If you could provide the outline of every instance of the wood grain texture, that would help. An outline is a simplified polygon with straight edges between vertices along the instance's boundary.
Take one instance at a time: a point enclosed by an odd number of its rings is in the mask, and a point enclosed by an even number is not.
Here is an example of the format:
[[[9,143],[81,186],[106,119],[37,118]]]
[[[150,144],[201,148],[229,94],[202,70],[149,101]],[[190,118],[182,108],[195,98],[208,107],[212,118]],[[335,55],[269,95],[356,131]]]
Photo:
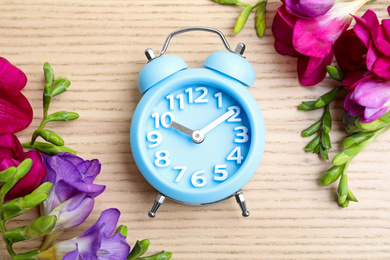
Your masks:
[[[137,239],[149,238],[151,242],[150,253],[165,249],[174,252],[174,259],[390,259],[390,160],[390,137],[387,133],[356,157],[350,167],[349,184],[360,202],[342,210],[335,202],[337,185],[322,187],[319,183],[322,172],[330,166],[312,154],[307,154],[302,149],[309,140],[300,137],[300,131],[320,116],[320,111],[307,113],[296,110],[301,100],[313,99],[336,85],[329,78],[314,88],[299,86],[296,73],[296,59],[275,53],[270,25],[280,2],[271,0],[267,6],[267,29],[264,38],[258,38],[255,33],[253,12],[240,35],[233,35],[234,22],[241,9],[237,7],[220,5],[208,0],[186,1],[182,0],[52,1],[2,0],[0,4],[0,54],[22,69],[30,80],[23,92],[31,102],[35,113],[32,125],[17,136],[26,141],[40,122],[43,81],[42,65],[46,61],[50,62],[56,74],[66,76],[72,83],[69,91],[57,98],[51,107],[51,111],[65,109],[80,112],[80,119],[66,123],[53,123],[51,128],[63,136],[69,146],[75,149],[82,158],[89,159],[98,158],[102,164],[102,171],[96,182],[107,186],[106,191],[97,198],[94,211],[84,224],[64,233],[62,240],[77,236],[95,222],[102,210],[116,206],[122,213],[120,222],[129,226],[128,241],[132,244]],[[171,31],[187,26],[207,26],[217,28],[223,32],[232,46],[243,41],[247,46],[246,57],[254,66],[256,73],[255,87],[250,90],[260,105],[266,122],[267,134],[266,150],[261,164],[253,178],[243,189],[252,215],[247,219],[242,218],[234,198],[209,207],[191,207],[167,201],[155,219],[148,219],[147,214],[157,193],[144,179],[133,161],[129,143],[129,129],[133,113],[140,98],[136,83],[138,73],[146,62],[143,52],[148,47],[158,51]],[[223,49],[218,37],[206,34],[193,33],[174,37],[168,51],[185,59],[190,67],[200,67],[204,59],[212,52]],[[340,99],[334,106],[334,129],[331,133],[334,148],[339,148],[343,136],[341,123],[342,103]],[[388,1],[379,0],[362,8],[359,15],[369,8],[377,12],[380,18],[386,18]],[[36,210],[14,220],[10,226],[20,226],[37,216]],[[38,247],[41,241],[37,239],[17,245],[18,251]],[[4,243],[0,242],[0,257],[7,259]],[[330,158],[337,153],[333,148]]]

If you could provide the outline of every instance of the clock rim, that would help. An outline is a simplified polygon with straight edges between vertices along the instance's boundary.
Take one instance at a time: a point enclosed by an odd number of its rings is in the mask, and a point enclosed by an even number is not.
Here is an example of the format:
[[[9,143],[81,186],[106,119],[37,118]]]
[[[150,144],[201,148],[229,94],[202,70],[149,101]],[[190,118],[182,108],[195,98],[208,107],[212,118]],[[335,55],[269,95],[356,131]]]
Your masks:
[[[263,155],[265,146],[265,126],[263,117],[259,106],[254,98],[246,88],[239,82],[216,71],[208,69],[196,68],[180,71],[158,83],[146,92],[137,106],[132,118],[130,134],[130,140],[131,148],[135,163],[143,176],[153,187],[161,193],[177,201],[187,204],[207,204],[222,200],[231,196],[245,185],[255,173],[259,165]],[[243,163],[233,176],[227,180],[210,189],[204,187],[199,189],[189,190],[176,186],[172,183],[161,181],[162,179],[157,177],[159,173],[148,157],[147,153],[145,137],[145,126],[148,118],[153,106],[157,103],[160,98],[180,86],[195,85],[197,84],[205,85],[216,88],[220,88],[238,102],[240,106],[245,112],[247,116],[251,131],[251,141],[248,153]]]

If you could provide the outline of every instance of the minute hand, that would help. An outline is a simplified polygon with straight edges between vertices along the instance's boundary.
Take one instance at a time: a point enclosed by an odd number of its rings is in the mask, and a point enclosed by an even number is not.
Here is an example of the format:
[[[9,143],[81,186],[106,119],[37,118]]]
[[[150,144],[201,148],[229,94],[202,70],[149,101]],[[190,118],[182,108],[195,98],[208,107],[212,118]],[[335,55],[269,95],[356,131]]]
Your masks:
[[[212,122],[200,130],[200,132],[204,135],[216,127],[220,124],[225,121],[232,116],[235,112],[235,111],[231,109],[232,110],[230,110],[222,115]]]

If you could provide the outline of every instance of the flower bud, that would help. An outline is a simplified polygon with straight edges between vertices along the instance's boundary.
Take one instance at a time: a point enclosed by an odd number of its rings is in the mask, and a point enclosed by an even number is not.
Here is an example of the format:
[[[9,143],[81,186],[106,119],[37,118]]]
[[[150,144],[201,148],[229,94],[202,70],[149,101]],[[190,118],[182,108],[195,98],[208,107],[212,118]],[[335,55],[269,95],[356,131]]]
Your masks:
[[[27,252],[18,254],[17,254],[12,257],[12,260],[35,260],[38,258],[35,256],[39,255],[40,251],[39,249],[38,249]]]
[[[326,186],[336,181],[342,173],[344,169],[344,165],[340,165],[342,166],[334,166],[327,170],[322,177],[320,181],[322,185]]]
[[[172,255],[172,253],[171,252],[167,252],[164,251],[157,253],[153,255],[145,257],[142,257],[143,260],[166,260],[171,259]]]
[[[3,238],[9,239],[12,242],[10,243],[15,243],[17,242],[26,240],[30,238],[30,237],[25,235],[24,233],[27,227],[25,226],[21,227],[19,227],[12,230],[6,231],[3,234]]]
[[[380,119],[378,119],[370,123],[362,123],[359,117],[359,119],[355,121],[356,126],[364,131],[373,131],[383,127],[387,125],[388,124],[384,122]]]
[[[355,144],[359,144],[367,140],[373,136],[375,134],[372,132],[359,132],[361,133],[357,133],[350,135],[344,139],[343,144],[342,142],[343,147],[348,148]]]
[[[126,225],[123,225],[119,226],[116,232],[117,233],[119,233],[126,237],[127,237],[128,231],[128,229]]]
[[[320,136],[316,136],[318,137],[315,137],[312,141],[308,143],[304,149],[307,153],[308,152],[313,151],[318,145],[320,142]]]
[[[148,250],[149,244],[150,246],[150,241],[147,239],[145,239],[141,241],[137,240],[136,243],[133,248],[129,255],[128,259],[139,259],[137,258],[141,256]]]
[[[331,65],[325,66],[328,73],[331,78],[337,81],[342,82],[345,76],[344,74],[341,70],[334,66]]]
[[[340,181],[338,188],[338,198],[339,204],[342,204],[346,201],[348,192],[348,184],[347,175],[342,175]]]
[[[358,201],[354,195],[349,189],[347,195],[347,200],[351,201],[358,202]]]
[[[12,166],[0,172],[0,185],[2,185],[8,181],[11,177],[15,175],[16,171],[16,167]]]
[[[301,105],[297,108],[300,110],[306,111],[310,111],[318,109],[319,108],[315,106],[316,102],[317,101],[302,101]]]
[[[340,93],[343,88],[344,87],[337,87],[327,93],[326,93],[320,97],[316,102],[315,100],[315,107],[319,108],[329,104],[332,100],[333,101],[336,96]]]
[[[1,187],[0,192],[0,193],[5,196],[15,185],[16,183],[28,173],[32,166],[33,161],[29,158],[27,158],[19,164],[16,168],[16,173]]]
[[[266,21],[265,17],[266,7],[266,2],[262,2],[258,7],[256,14],[256,25],[257,33],[260,37],[264,36],[265,31],[266,27]]]
[[[46,83],[51,85],[53,81],[54,77],[54,74],[52,69],[49,63],[47,62],[45,62],[43,68],[46,81]]]
[[[327,149],[322,146],[324,145],[320,145],[320,154],[321,158],[325,160],[329,159]]]
[[[25,229],[24,234],[25,235],[29,237],[38,237],[43,236],[47,234],[52,230],[55,225],[57,218],[56,216],[42,216],[40,217],[34,221]]]
[[[321,134],[321,143],[323,147],[327,150],[331,149],[331,145],[330,138],[329,134],[324,131],[322,131]]]
[[[321,120],[318,121],[312,125],[307,128],[308,129],[303,130],[301,134],[303,138],[304,137],[307,137],[312,135],[318,131],[320,129],[321,125]]]
[[[33,148],[34,148],[46,154],[52,155],[55,154],[62,152],[68,152],[74,154],[76,154],[76,152],[70,148],[63,146],[57,146],[49,143],[35,142],[33,146]]]
[[[34,140],[39,136],[40,136],[45,140],[55,145],[60,146],[64,145],[64,140],[57,134],[54,131],[42,129],[37,129],[33,134],[32,141],[33,139],[32,143],[36,141]]]
[[[51,191],[53,187],[53,183],[49,182],[45,182],[43,183],[32,192],[31,194],[44,193],[50,194]]]
[[[53,121],[65,121],[74,120],[80,117],[79,116],[77,113],[74,112],[60,111],[49,115],[48,116],[46,121],[48,122]]]
[[[247,20],[253,8],[251,5],[247,5],[240,14],[236,22],[234,30],[234,33],[237,34],[241,31]]]
[[[66,91],[68,87],[69,87],[71,83],[70,81],[66,79],[66,80],[61,81],[57,84],[55,86],[53,90],[52,95],[54,97],[61,94]]]
[[[327,134],[329,134],[331,130],[332,126],[332,124],[331,115],[329,110],[329,106],[326,106],[325,112],[324,113],[322,122],[323,127],[323,131]]]
[[[357,155],[363,148],[362,146],[358,145],[355,144],[339,153],[334,157],[332,163],[337,166],[337,165],[341,165],[344,164]]]

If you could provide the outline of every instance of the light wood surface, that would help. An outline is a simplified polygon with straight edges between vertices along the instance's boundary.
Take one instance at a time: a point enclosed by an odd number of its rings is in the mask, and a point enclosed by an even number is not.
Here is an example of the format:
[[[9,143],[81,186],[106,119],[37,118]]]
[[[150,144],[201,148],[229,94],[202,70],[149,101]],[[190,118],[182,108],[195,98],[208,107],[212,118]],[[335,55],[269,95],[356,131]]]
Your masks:
[[[52,102],[51,111],[66,109],[80,113],[80,119],[66,123],[53,123],[51,128],[63,136],[68,146],[74,148],[83,159],[100,159],[103,169],[95,182],[107,186],[106,191],[96,199],[94,211],[84,224],[65,233],[62,240],[79,235],[96,221],[102,210],[115,206],[122,212],[120,223],[129,226],[128,240],[131,245],[138,239],[149,238],[151,242],[150,253],[166,250],[173,252],[173,259],[390,259],[390,136],[386,133],[353,160],[349,173],[349,185],[360,201],[342,209],[335,203],[337,184],[324,188],[318,183],[323,171],[330,167],[330,162],[323,162],[316,155],[302,151],[308,140],[299,136],[301,131],[319,117],[322,111],[302,112],[297,110],[300,101],[313,99],[335,86],[334,81],[327,79],[316,87],[303,87],[299,85],[296,73],[296,59],[279,55],[274,51],[272,34],[270,26],[280,1],[272,0],[268,4],[266,36],[261,39],[255,35],[253,12],[240,35],[233,35],[233,26],[241,8],[232,6],[223,6],[208,0],[187,1],[183,0],[72,1],[12,1],[2,0],[0,4],[0,54],[22,69],[30,80],[23,92],[30,101],[35,112],[32,126],[17,135],[25,142],[42,119],[41,100],[44,83],[42,69],[43,62],[50,62],[57,76],[63,75],[71,80],[72,84],[68,91]],[[266,150],[261,164],[251,181],[243,188],[251,214],[250,218],[243,218],[235,200],[231,199],[210,207],[192,207],[168,201],[163,205],[155,219],[149,219],[147,215],[157,193],[144,179],[134,163],[129,142],[129,129],[133,113],[140,98],[136,83],[138,73],[146,62],[144,51],[148,46],[158,52],[170,31],[189,26],[207,26],[217,28],[223,32],[232,46],[243,41],[247,46],[246,57],[254,66],[256,73],[255,87],[250,90],[261,108],[265,119],[267,131]],[[217,36],[203,33],[191,33],[174,37],[168,52],[182,57],[192,67],[199,67],[210,53],[224,48]],[[330,157],[334,156],[344,135],[342,131],[342,103],[340,99],[333,106],[334,129],[331,133],[333,147]],[[380,18],[386,18],[388,1],[379,0],[362,8],[359,15],[369,8],[377,12]],[[10,226],[20,226],[37,216],[38,212],[33,210],[14,221]],[[36,239],[17,246],[19,251],[38,247],[41,241]],[[0,259],[7,259],[4,243],[0,243]]]

